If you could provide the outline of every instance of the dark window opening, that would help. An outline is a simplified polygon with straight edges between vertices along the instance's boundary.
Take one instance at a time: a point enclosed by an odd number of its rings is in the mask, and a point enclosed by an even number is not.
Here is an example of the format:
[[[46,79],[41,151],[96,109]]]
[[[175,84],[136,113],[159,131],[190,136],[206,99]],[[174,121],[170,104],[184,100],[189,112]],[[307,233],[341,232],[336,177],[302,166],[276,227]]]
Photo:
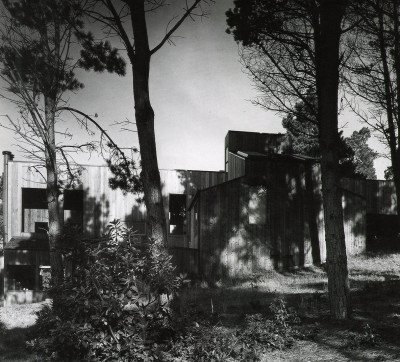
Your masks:
[[[184,235],[185,233],[186,206],[186,195],[182,194],[169,194],[169,233],[172,235]]]
[[[398,224],[398,219],[397,215],[381,214],[367,214],[366,217],[366,243],[367,251],[374,252],[397,252],[400,250],[399,237],[400,228]]]
[[[22,188],[22,208],[25,209],[47,209],[47,207],[46,189],[38,188]]]
[[[22,188],[22,232],[28,232],[32,233],[37,232],[40,234],[44,234],[43,230],[38,232],[36,224],[40,224],[43,225],[48,222],[48,209],[46,193],[46,189],[40,188]]]
[[[22,188],[22,232],[36,233],[44,235],[48,229],[48,209],[46,189],[38,188]],[[67,225],[81,228],[83,224],[83,190],[64,190],[64,220]]]
[[[44,234],[46,234],[48,230],[48,223],[46,222],[35,222],[35,233]]]
[[[8,282],[8,290],[35,290],[35,265],[8,265],[7,268],[8,274],[7,272]]]
[[[83,203],[84,195],[83,190],[64,190],[64,217],[65,225],[79,229],[83,228]]]

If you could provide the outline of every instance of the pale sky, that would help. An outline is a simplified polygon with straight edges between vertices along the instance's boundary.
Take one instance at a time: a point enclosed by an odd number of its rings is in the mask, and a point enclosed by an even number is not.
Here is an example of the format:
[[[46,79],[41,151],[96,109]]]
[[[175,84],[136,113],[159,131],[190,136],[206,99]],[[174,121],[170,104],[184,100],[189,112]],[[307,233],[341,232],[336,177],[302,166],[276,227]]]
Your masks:
[[[150,96],[155,115],[155,125],[159,167],[167,169],[224,170],[224,138],[228,130],[237,130],[272,133],[284,132],[281,122],[282,117],[252,104],[250,100],[258,96],[248,76],[243,73],[239,62],[238,47],[232,36],[225,33],[226,26],[225,13],[234,3],[230,0],[220,0],[210,7],[211,16],[201,21],[186,21],[176,34],[174,40],[175,46],[167,44],[152,57],[150,79]],[[127,118],[134,122],[134,108],[132,90],[132,77],[128,65],[128,74],[124,77],[107,74],[95,74],[91,72],[80,72],[79,77],[86,87],[75,95],[70,95],[69,102],[71,106],[89,114],[98,114],[97,121],[110,132],[115,141],[122,147],[138,146],[136,133],[124,131],[120,132],[117,126],[110,124],[123,121]],[[181,6],[170,6],[147,18],[151,45],[153,48],[164,34],[167,23]],[[1,150],[11,150],[17,159],[21,159],[10,131],[0,129],[0,138]],[[344,132],[347,136],[355,129],[360,129],[362,125],[354,121],[352,115],[346,114],[341,122],[346,125]],[[8,114],[15,117],[14,107],[5,100],[0,99],[1,114]],[[386,164],[378,160],[376,167],[378,178],[382,178]],[[71,119],[71,124],[64,124],[83,140],[83,132],[75,127]],[[95,156],[90,161],[82,157],[81,163],[101,163]],[[179,4],[179,0],[170,2]]]

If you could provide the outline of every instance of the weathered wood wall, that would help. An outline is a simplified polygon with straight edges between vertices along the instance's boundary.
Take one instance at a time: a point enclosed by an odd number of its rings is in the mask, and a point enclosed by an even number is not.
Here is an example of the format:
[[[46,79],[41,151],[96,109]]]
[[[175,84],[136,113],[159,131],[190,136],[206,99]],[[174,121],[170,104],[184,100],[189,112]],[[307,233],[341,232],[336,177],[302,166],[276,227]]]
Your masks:
[[[245,165],[246,167],[246,162],[245,158],[232,153],[233,152],[228,152],[228,162],[229,166],[228,171],[228,180],[231,180],[240,177],[245,176],[246,172]]]
[[[379,180],[357,180],[345,178],[346,179],[342,179],[342,186],[343,188],[361,196],[366,200],[366,212],[369,214],[383,214],[392,215],[396,214],[396,196],[394,183],[393,181]]]
[[[81,179],[81,183],[78,188],[83,190],[84,198],[83,222],[85,234],[90,237],[100,236],[106,229],[108,222],[114,219],[120,219],[128,225],[137,225],[139,229],[144,229],[139,224],[145,222],[146,213],[144,204],[136,201],[136,196],[129,194],[124,195],[121,190],[111,190],[108,185],[108,180],[111,176],[109,169],[103,166],[85,166]],[[42,176],[32,168],[33,164],[26,162],[14,161],[9,163],[8,177],[9,181],[8,200],[8,211],[10,216],[8,220],[8,237],[17,236],[28,236],[23,231],[22,218],[22,188],[45,188]],[[178,170],[160,170],[165,211],[168,221],[169,199],[169,194],[187,194],[187,207],[197,189],[209,187],[225,181],[225,172]],[[45,210],[37,210],[29,212],[26,209],[25,230],[33,231],[36,215],[40,220],[35,221],[46,221]],[[169,235],[169,246],[190,247],[188,235]],[[67,212],[65,217],[69,217],[71,213]]]
[[[175,266],[178,273],[185,274],[189,277],[197,277],[199,274],[199,257],[198,250],[193,248],[175,247],[170,247],[168,250],[170,255],[172,255],[172,260]]]
[[[364,196],[352,191],[351,187],[343,187],[342,192],[343,217],[346,246],[347,255],[355,255],[360,254],[366,251],[367,237],[366,238],[367,220],[366,216],[367,212],[367,200]],[[323,205],[321,188],[320,169],[314,167],[315,201],[314,199],[315,204],[318,229],[318,234],[320,249],[321,261],[326,261],[325,227],[324,220]],[[358,185],[366,180],[342,179],[342,185]]]
[[[304,249],[304,228],[303,205],[295,194],[302,192],[294,182],[292,193],[284,195],[275,189],[253,184],[244,178],[238,178],[205,190],[201,191],[197,202],[199,206],[200,230],[199,255],[200,273],[207,278],[214,280],[222,276],[239,277],[244,277],[256,272],[277,268],[298,266],[304,264],[305,254],[310,251]],[[258,211],[258,216],[251,209],[251,197],[258,188],[259,198],[265,198],[260,205],[266,208]],[[258,222],[252,223],[252,219],[258,218]]]
[[[344,190],[342,198],[344,225],[345,236],[347,255],[355,255],[360,254],[366,251],[366,207],[367,203],[365,198],[354,193]]]

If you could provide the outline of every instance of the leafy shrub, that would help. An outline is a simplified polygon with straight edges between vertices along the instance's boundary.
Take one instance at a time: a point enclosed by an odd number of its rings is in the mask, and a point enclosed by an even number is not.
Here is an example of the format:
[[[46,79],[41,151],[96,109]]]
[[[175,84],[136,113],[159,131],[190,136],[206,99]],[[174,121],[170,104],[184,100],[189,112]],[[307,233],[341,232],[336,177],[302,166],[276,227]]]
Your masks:
[[[348,348],[358,348],[362,346],[369,347],[375,346],[379,344],[380,338],[379,334],[368,324],[363,325],[362,333],[360,334],[355,334],[351,336],[349,341],[347,345]]]
[[[131,231],[124,228],[117,219],[109,224],[107,239],[94,245],[82,245],[74,261],[74,269],[62,284],[51,291],[58,294],[61,304],[57,310],[45,309],[39,313],[34,338],[27,344],[33,349],[51,356],[58,360],[132,360],[136,361],[157,359],[158,348],[156,344],[160,337],[159,332],[167,328],[169,315],[168,298],[176,292],[181,284],[181,279],[175,276],[171,258],[163,247],[152,242],[147,245],[135,245],[135,238]],[[163,301],[162,294],[166,295]]]
[[[304,337],[297,327],[299,319],[293,309],[287,307],[285,303],[282,299],[278,299],[269,306],[272,313],[272,318],[267,318],[267,316],[260,314],[247,315],[245,318],[245,325],[243,329],[227,333],[227,331],[206,322],[200,323],[193,323],[184,331],[179,335],[168,354],[164,354],[163,359],[168,361],[257,361],[261,359],[263,353],[269,350],[279,349],[283,349],[291,347],[295,340]]]
[[[302,336],[296,326],[299,322],[299,318],[293,309],[287,307],[283,299],[278,299],[269,305],[273,316],[273,319],[268,319],[261,314],[255,314],[246,316],[246,327],[242,336],[243,343],[247,344],[247,349],[251,349],[261,351],[265,349],[283,349],[291,347],[296,338],[300,338]]]

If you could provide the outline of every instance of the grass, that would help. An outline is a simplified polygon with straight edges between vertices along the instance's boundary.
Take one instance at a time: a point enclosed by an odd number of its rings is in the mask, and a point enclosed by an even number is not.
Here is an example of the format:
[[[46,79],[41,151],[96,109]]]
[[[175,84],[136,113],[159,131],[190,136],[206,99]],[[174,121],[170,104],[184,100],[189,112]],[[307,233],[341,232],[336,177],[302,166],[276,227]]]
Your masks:
[[[25,348],[26,335],[34,324],[36,320],[36,312],[42,309],[43,303],[32,303],[34,304],[14,305],[0,308],[0,351],[1,361],[22,361],[26,362],[41,361],[42,359],[35,355],[29,353]]]
[[[260,278],[238,283],[230,281],[224,283],[218,282],[216,288],[204,288],[197,286],[183,293],[181,309],[190,308],[200,309],[202,315],[217,313],[220,321],[219,328],[224,327],[229,331],[233,328],[240,328],[245,314],[268,312],[268,306],[275,298],[282,298],[295,308],[302,321],[301,328],[311,334],[314,338],[297,341],[291,349],[268,352],[262,356],[262,361],[400,361],[400,254],[358,255],[349,259],[349,275],[352,294],[353,316],[351,320],[340,322],[330,319],[327,291],[327,278],[323,269],[315,267],[299,269],[291,272],[269,272]]]
[[[311,267],[283,273],[271,271],[246,281],[219,281],[216,287],[210,288],[204,283],[196,285],[182,291],[177,306],[183,314],[188,311],[194,324],[198,318],[210,318],[218,323],[213,327],[220,332],[230,334],[242,328],[245,315],[253,313],[267,313],[269,304],[276,298],[282,298],[296,310],[301,319],[301,328],[311,337],[296,342],[290,349],[267,352],[260,356],[262,361],[400,361],[400,254],[360,255],[349,259],[350,281],[354,314],[352,319],[340,322],[330,319],[327,292],[327,279],[323,268]],[[42,304],[32,304],[0,308],[0,333],[4,332],[0,339],[0,353],[2,361],[35,361],[40,359],[24,350],[24,342],[26,333],[35,321],[35,312],[41,308]]]

